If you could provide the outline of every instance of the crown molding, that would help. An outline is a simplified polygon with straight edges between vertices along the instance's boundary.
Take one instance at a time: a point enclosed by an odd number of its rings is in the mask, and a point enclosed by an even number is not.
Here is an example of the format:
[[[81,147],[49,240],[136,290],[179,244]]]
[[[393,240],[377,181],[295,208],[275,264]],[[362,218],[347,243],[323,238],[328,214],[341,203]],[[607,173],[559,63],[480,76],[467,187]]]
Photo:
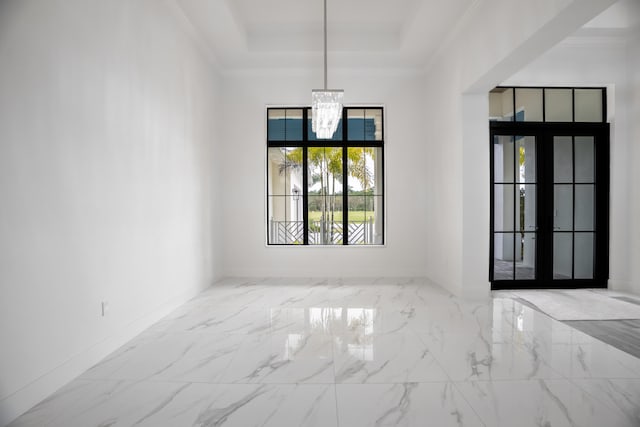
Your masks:
[[[188,37],[193,41],[194,41],[198,49],[207,61],[217,73],[221,73],[223,68],[218,58],[202,33],[192,22],[188,17],[178,0],[167,0],[167,5],[180,26]]]

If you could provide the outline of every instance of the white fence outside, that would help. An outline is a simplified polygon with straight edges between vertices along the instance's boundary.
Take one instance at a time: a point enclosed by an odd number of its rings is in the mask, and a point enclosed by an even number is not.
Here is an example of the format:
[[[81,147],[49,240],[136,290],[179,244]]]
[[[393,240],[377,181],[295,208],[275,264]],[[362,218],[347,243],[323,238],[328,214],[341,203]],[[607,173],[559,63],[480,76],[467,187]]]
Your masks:
[[[304,240],[304,221],[276,221],[270,219],[269,244],[303,244]],[[338,245],[343,243],[343,223],[318,220],[309,222],[309,245]],[[369,221],[353,222],[348,222],[348,240],[350,245],[361,245],[374,244],[374,222],[372,217]]]

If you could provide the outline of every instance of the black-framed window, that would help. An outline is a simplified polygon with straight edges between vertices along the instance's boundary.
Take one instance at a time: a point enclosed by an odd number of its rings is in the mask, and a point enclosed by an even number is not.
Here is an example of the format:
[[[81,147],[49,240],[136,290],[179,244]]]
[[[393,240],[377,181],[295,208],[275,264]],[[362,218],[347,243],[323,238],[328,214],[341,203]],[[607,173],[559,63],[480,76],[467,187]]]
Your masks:
[[[318,139],[312,129],[310,108],[282,108],[267,108],[267,241],[269,245],[383,245],[384,239],[384,116],[382,107],[345,107],[338,127],[332,139]]]
[[[586,123],[605,123],[607,118],[606,88],[600,87],[497,87],[489,93],[490,109],[490,121],[525,122]]]

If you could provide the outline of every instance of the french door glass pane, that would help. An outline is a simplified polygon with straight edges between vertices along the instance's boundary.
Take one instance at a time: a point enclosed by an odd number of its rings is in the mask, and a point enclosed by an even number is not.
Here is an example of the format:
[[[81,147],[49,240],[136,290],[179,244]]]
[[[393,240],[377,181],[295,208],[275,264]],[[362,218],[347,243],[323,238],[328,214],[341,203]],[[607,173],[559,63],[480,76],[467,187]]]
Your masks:
[[[594,146],[594,138],[589,136],[577,136],[575,139],[575,182],[580,183],[594,183],[594,169],[595,165]]]
[[[573,233],[562,233],[556,232],[553,236],[553,278],[559,280],[567,280],[572,278],[572,237]]]
[[[556,136],[554,139],[554,183],[568,183],[573,182],[573,161],[572,138],[571,136]]]
[[[516,182],[527,183],[536,183],[536,138],[533,136],[520,136],[516,138],[517,155],[516,158],[517,163],[516,174]]]
[[[536,193],[537,185],[535,184],[517,185],[517,192],[516,196],[519,200],[516,204],[516,229],[525,232],[532,232],[536,231]]]
[[[514,219],[515,203],[515,184],[494,184],[494,231],[514,231],[515,229]]]
[[[575,231],[594,231],[594,212],[595,208],[594,199],[594,184],[581,184],[575,186]]]
[[[593,276],[594,245],[594,233],[575,233],[574,237],[575,241],[574,269],[575,279],[592,279]]]
[[[514,233],[494,233],[494,280],[514,280]]]
[[[518,239],[516,243],[517,260],[515,264],[516,271],[515,272],[515,278],[518,280],[535,280],[535,267],[536,245],[536,233],[520,233],[516,235]]]
[[[554,231],[569,231],[573,230],[573,185],[569,184],[554,184]]]
[[[536,178],[536,136],[495,136],[493,145],[494,155],[494,195],[493,200],[494,250],[494,280],[535,280],[535,260],[536,249],[535,241],[537,228],[536,219],[537,189]]]
[[[494,140],[494,182],[498,183],[503,182],[508,182],[506,183],[514,182],[515,159],[514,154],[514,136],[496,136]]]

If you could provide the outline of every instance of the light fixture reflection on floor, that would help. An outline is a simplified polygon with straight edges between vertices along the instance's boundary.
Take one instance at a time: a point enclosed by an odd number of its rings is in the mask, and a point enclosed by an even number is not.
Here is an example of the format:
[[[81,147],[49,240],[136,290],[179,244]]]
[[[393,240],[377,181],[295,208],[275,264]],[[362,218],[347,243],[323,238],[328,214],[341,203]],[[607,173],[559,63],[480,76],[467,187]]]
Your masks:
[[[331,139],[337,128],[342,114],[344,90],[331,90],[327,89],[327,15],[326,0],[324,0],[324,90],[316,89],[312,90],[312,129],[318,139]]]

